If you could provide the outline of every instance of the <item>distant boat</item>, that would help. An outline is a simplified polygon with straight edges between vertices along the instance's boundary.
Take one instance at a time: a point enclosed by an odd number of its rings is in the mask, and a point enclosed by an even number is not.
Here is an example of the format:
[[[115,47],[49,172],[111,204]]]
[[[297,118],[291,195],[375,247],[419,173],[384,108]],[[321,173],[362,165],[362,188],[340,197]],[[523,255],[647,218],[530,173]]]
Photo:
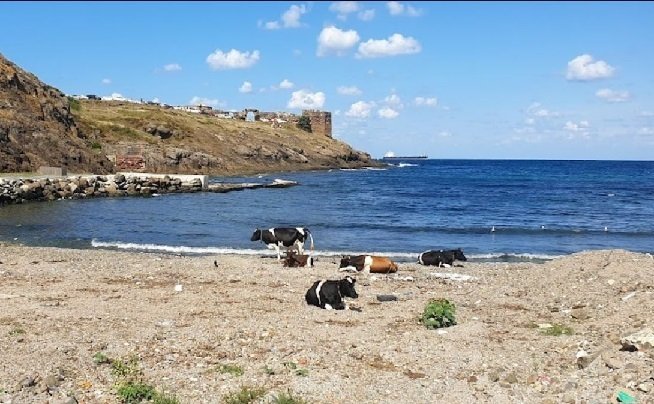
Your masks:
[[[426,159],[429,157],[425,155],[419,155],[417,156],[384,156],[382,159],[386,161],[411,160],[419,160]]]

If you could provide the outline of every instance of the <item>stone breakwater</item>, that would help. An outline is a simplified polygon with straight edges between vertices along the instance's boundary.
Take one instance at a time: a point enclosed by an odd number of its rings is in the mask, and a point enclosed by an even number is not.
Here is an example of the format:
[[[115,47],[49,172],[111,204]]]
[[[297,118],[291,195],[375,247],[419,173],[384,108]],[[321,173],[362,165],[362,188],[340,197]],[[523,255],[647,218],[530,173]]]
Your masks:
[[[118,174],[114,175],[101,175],[53,178],[15,179],[0,179],[0,205],[24,203],[34,201],[50,201],[62,199],[78,199],[102,197],[151,196],[158,194],[204,192],[217,192],[221,193],[247,189],[288,187],[298,184],[291,181],[276,180],[270,184],[254,183],[224,183],[208,185],[206,176],[172,176],[168,175],[146,176]]]

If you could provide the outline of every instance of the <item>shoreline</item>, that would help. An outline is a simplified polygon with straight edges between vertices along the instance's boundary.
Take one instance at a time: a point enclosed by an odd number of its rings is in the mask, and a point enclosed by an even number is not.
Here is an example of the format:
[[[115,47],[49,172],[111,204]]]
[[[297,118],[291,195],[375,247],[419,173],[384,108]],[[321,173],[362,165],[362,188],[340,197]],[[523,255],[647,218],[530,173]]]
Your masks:
[[[1,302],[4,308],[0,316],[0,402],[64,402],[72,396],[80,402],[117,403],[115,378],[110,365],[94,363],[93,357],[100,352],[112,359],[136,358],[143,379],[162,391],[172,393],[182,402],[216,402],[246,386],[264,388],[266,398],[288,391],[313,403],[434,402],[608,402],[623,390],[643,403],[652,398],[654,356],[652,350],[622,351],[621,338],[653,327],[651,315],[654,310],[654,259],[650,256],[617,249],[575,253],[544,263],[467,263],[455,268],[429,268],[414,264],[401,264],[397,276],[355,274],[359,299],[349,301],[358,311],[328,311],[305,305],[303,294],[316,279],[342,279],[336,260],[320,256],[314,268],[282,268],[276,259],[233,255],[181,256],[169,254],[22,246],[4,243],[0,249]],[[428,330],[417,321],[428,299],[444,297],[455,303],[457,325],[437,331]],[[460,282],[434,277],[435,272],[454,272],[474,278]],[[543,324],[571,328],[571,334],[545,335]],[[376,295],[394,294],[398,301],[378,302]]]

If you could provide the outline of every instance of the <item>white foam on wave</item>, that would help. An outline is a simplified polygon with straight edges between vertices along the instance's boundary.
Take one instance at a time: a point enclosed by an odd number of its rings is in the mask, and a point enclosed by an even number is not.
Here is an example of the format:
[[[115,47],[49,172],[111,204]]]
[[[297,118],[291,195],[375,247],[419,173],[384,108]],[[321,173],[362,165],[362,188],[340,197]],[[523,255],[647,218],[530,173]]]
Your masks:
[[[476,254],[470,255],[466,254],[467,258],[478,259],[485,259],[490,260],[504,258],[515,258],[523,260],[550,260],[562,257],[562,255],[533,254],[525,253],[496,253],[492,254]]]
[[[200,254],[225,254],[248,255],[260,255],[266,251],[251,249],[239,249],[220,247],[201,247],[179,246],[175,246],[151,244],[126,243],[122,242],[104,242],[93,239],[91,243],[91,247],[102,248],[112,248],[128,250],[151,251],[155,251],[175,253]]]
[[[199,254],[226,254],[256,256],[276,256],[275,252],[265,249],[241,249],[225,247],[206,247],[174,246],[166,245],[130,243],[114,241],[99,241],[94,238],[91,242],[91,246],[95,248],[112,248],[124,250],[153,251],[172,253]],[[313,253],[306,249],[306,253],[310,253],[315,256],[332,257],[364,255],[370,255],[390,257],[399,259],[417,261],[419,254],[423,251],[414,253],[400,252],[353,251],[314,250]],[[538,260],[550,260],[562,257],[562,255],[528,254],[495,253],[493,254],[466,254],[469,259],[494,260],[505,260],[508,258],[513,258],[521,261]]]
[[[399,163],[397,166],[401,168],[408,167],[416,167],[420,166],[418,164],[406,163]]]

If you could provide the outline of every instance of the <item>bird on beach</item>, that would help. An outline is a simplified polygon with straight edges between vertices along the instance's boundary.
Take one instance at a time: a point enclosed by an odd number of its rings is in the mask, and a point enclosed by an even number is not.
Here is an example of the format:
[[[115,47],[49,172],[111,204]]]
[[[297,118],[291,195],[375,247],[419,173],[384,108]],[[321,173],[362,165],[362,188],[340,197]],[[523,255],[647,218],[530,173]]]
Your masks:
[[[541,225],[541,229],[544,230],[545,229],[545,225]]]
[[[493,225],[490,231],[491,233],[494,232],[495,232],[495,228]]]
[[[217,261],[215,259],[214,261],[214,266],[217,267],[218,267]]]
[[[604,229],[605,232],[608,232],[608,227],[605,226]]]

